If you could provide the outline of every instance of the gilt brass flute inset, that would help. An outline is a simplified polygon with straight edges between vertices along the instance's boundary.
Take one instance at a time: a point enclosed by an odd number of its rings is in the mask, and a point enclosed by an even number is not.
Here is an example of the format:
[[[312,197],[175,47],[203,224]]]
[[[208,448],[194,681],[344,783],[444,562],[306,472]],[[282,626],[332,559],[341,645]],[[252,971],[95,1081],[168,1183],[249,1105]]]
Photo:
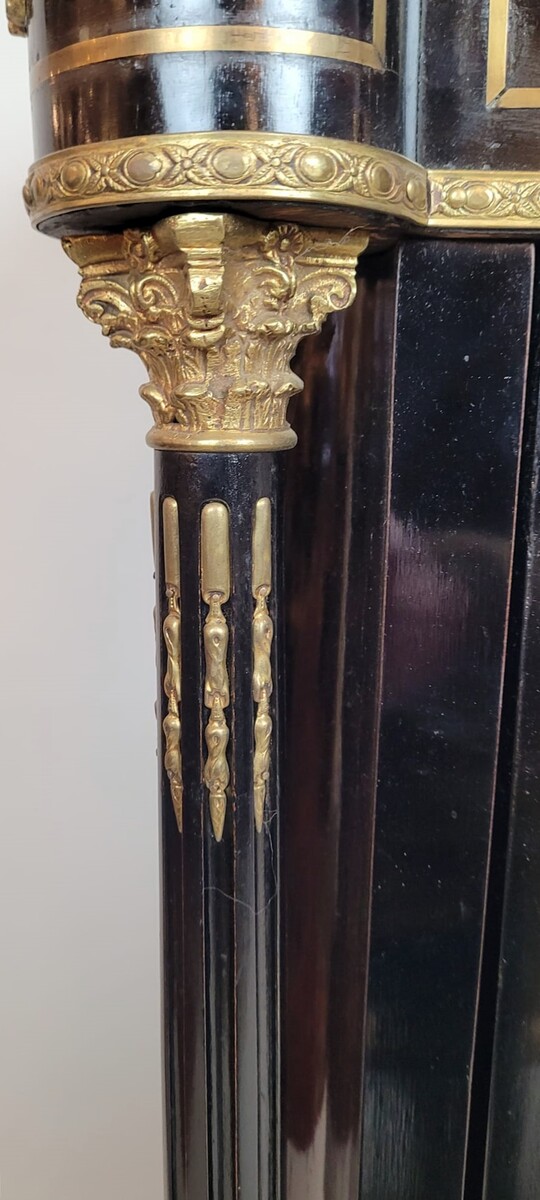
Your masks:
[[[271,663],[271,652],[273,637],[273,623],[268,610],[268,597],[271,591],[272,580],[271,501],[267,498],[262,498],[256,504],[254,517],[252,563],[252,592],[256,602],[253,623],[253,699],[257,707],[254,725],[254,755],[253,774],[255,823],[258,832],[262,832],[270,762],[271,739],[273,726],[269,708],[269,702],[273,687]]]
[[[226,791],[230,776],[227,754],[229,730],[224,711],[230,704],[229,680],[227,666],[229,631],[221,606],[230,599],[230,561],[229,512],[224,504],[216,501],[204,505],[201,516],[201,593],[203,601],[209,608],[203,630],[205,661],[204,703],[210,712],[205,731],[207,755],[204,771],[204,781],[209,793],[210,813],[214,835],[218,842],[222,840],[226,810]]]
[[[182,832],[183,818],[183,783],[182,779],[180,707],[181,699],[181,623],[180,600],[180,551],[178,509],[176,499],[167,496],[162,505],[165,577],[168,611],[163,623],[163,636],[167,652],[167,667],[163,685],[168,704],[168,710],[163,723],[165,742],[164,766],[169,780],[172,801],[179,831]]]

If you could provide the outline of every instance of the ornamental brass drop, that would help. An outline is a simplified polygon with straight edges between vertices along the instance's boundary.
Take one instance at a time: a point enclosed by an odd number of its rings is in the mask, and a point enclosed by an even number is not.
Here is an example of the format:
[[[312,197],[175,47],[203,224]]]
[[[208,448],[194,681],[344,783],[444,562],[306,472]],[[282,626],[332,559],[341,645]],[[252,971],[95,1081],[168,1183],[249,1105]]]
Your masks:
[[[271,652],[273,637],[273,623],[268,610],[267,600],[271,590],[272,577],[271,568],[271,504],[269,498],[262,498],[256,503],[254,520],[252,568],[252,591],[256,602],[253,623],[253,699],[257,707],[254,725],[254,752],[253,775],[255,824],[258,832],[262,831],[270,765],[271,740],[273,726],[269,708],[269,702],[273,687],[271,661]]]
[[[230,694],[227,661],[229,629],[221,606],[230,599],[230,566],[229,513],[227,507],[218,501],[204,505],[201,516],[201,592],[203,600],[209,607],[203,630],[205,661],[204,703],[210,712],[205,731],[207,755],[203,776],[209,794],[210,814],[215,837],[218,842],[222,840],[226,811],[226,791],[230,777],[227,755],[229,732],[225,711],[230,702]]]
[[[183,830],[183,796],[180,705],[181,701],[181,623],[180,600],[180,554],[178,509],[176,499],[167,496],[163,503],[163,534],[166,592],[168,604],[168,611],[163,623],[163,636],[167,652],[167,667],[163,685],[168,704],[168,710],[163,722],[163,731],[165,739],[164,765],[169,781],[173,806],[179,831]]]

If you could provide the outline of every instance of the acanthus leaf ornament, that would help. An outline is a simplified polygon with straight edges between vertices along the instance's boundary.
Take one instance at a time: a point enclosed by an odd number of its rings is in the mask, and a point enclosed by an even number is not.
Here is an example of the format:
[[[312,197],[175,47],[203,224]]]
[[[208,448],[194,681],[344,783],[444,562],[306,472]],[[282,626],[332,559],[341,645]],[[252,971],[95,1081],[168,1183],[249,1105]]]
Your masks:
[[[132,349],[141,356],[151,380],[139,390],[152,409],[155,425],[147,440],[157,448],[207,450],[288,448],[297,440],[286,420],[287,400],[303,386],[289,365],[302,336],[316,332],[329,312],[345,308],[354,300],[356,262],[368,239],[357,232],[301,228],[291,223],[274,225],[232,216],[191,213],[165,219],[148,232],[128,231],[124,233],[68,239],[63,243],[69,256],[79,265],[82,278],[78,303],[88,317],[99,324],[113,346]]]
[[[28,24],[30,16],[30,0],[6,0],[6,12],[9,32],[15,36],[26,36],[28,31]]]

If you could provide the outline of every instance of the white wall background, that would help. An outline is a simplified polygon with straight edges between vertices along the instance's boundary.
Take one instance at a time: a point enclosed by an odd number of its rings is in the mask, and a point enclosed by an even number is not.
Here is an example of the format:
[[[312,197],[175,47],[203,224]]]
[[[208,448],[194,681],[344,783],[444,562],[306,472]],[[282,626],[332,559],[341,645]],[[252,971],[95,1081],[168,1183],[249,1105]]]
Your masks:
[[[143,442],[150,415],[136,393],[144,371],[134,355],[112,349],[76,308],[77,273],[56,242],[32,232],[19,195],[32,154],[25,41],[9,38],[4,26],[0,32],[0,126],[2,133],[0,208],[1,265],[0,610],[0,1200],[157,1200],[162,1198],[158,860],[154,698],[153,592],[149,508],[153,456]]]

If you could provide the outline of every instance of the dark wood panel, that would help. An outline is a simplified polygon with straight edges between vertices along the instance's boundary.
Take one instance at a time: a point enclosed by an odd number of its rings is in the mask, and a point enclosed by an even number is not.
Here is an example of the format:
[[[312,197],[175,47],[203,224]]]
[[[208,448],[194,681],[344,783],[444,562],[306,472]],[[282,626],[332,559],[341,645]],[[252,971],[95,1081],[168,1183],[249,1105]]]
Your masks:
[[[508,799],[510,815],[506,845],[506,882],[500,951],[487,982],[499,988],[493,1064],[485,1190],[486,1200],[527,1200],[537,1195],[540,1172],[540,779],[540,433],[538,398],[540,381],[540,288],[536,288],[536,315],[531,373],[529,436],[526,446],[514,580],[513,633],[510,664],[505,715],[515,736],[509,749],[510,775],[503,774],[499,799],[504,811]],[[495,935],[499,930],[499,910],[494,896]],[[500,870],[495,881],[500,889]]]
[[[488,35],[495,26],[496,13],[490,14],[490,0],[424,0],[419,65],[417,158],[426,166],[448,168],[537,169],[540,150],[540,101],[533,101],[533,107],[504,108],[488,95]],[[536,0],[509,0],[508,36],[506,54],[502,36],[492,46],[492,61],[500,63],[506,72],[506,89],[539,87],[538,58],[540,23]],[[504,10],[504,4],[497,0],[498,11]],[[517,96],[518,105],[523,103],[523,94]],[[414,15],[409,4],[409,20]]]
[[[397,259],[393,253],[366,261],[360,270],[358,299],[349,314],[328,322],[319,336],[304,344],[296,366],[306,381],[304,395],[293,402],[293,423],[299,434],[299,447],[287,457],[286,515],[287,705],[282,817],[282,1049],[283,1071],[282,1130],[286,1200],[359,1200],[362,1073],[365,1026],[373,819],[377,762],[381,616],[384,596],[388,467]]]
[[[461,1200],[462,1190],[496,762],[515,509],[515,497],[529,331],[532,254],[530,246],[440,244],[406,246],[401,253],[395,366],[387,604],[385,622],[366,1053],[362,1200]]]

